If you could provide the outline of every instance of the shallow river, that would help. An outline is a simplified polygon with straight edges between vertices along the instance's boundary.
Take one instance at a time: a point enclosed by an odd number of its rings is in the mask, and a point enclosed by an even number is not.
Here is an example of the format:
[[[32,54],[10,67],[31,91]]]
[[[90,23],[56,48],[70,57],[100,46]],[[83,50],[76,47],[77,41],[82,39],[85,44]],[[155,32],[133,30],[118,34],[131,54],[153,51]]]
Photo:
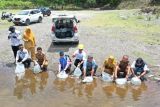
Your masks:
[[[27,70],[25,76],[23,80],[17,80],[14,73],[15,72],[3,71],[3,67],[0,72],[1,73],[0,78],[0,107],[56,107],[110,107],[160,107],[160,84],[154,81],[149,80],[141,85],[142,86],[133,86],[129,84],[125,86],[119,86],[113,83],[106,83],[102,81],[98,78],[95,78],[93,83],[87,84],[80,83],[80,80],[79,80],[75,78],[71,77],[65,80],[62,80],[56,79],[55,74],[51,71],[45,72],[35,75],[29,70]]]

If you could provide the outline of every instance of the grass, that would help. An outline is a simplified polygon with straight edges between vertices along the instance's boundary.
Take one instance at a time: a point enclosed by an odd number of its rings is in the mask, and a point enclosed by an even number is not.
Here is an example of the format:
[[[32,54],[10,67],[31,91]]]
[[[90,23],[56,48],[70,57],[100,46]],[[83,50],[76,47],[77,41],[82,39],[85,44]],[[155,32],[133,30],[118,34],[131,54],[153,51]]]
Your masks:
[[[143,59],[153,65],[156,64],[155,62],[150,55],[142,51],[133,51],[132,53],[134,56],[143,58]]]
[[[160,24],[155,24],[154,22],[155,18],[153,21],[146,21],[144,18],[144,16],[137,16],[135,13],[138,11],[136,10],[117,10],[113,11],[108,11],[97,14],[92,18],[83,22],[82,24],[86,25],[84,26],[96,27],[109,29],[110,28],[112,29],[117,28],[115,29],[119,28],[123,29],[127,32],[143,32],[143,35],[131,35],[126,35],[128,36],[136,40],[138,40],[145,43],[154,44],[160,44],[160,36],[157,36],[157,35],[159,32],[160,28]]]
[[[6,21],[8,20],[1,20],[0,18],[0,30],[8,28],[10,26],[14,24],[11,22]],[[3,11],[15,14],[19,11],[21,10],[16,10],[12,9],[14,10],[0,10],[0,13],[4,12]],[[1,17],[1,16],[0,15],[0,17]]]

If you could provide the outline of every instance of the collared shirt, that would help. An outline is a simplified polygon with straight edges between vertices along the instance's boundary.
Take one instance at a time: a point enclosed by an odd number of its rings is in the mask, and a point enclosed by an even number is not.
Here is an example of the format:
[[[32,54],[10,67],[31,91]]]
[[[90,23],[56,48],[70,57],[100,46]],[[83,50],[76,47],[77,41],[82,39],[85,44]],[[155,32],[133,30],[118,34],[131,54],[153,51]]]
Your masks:
[[[10,32],[9,35],[11,42],[12,47],[13,46],[17,46],[21,44],[22,44],[21,38],[20,31],[17,31],[17,30],[13,33]]]
[[[76,50],[74,53],[74,54],[76,58],[77,59],[82,60],[86,60],[86,53],[83,49],[82,53],[79,52],[79,50]]]
[[[147,65],[145,64],[144,68],[143,66],[143,71],[149,71],[149,69]],[[134,61],[131,66],[131,68],[135,69],[136,67],[135,68],[136,61]]]
[[[95,69],[96,65],[96,63],[94,59],[93,60],[92,62],[88,62],[86,59],[83,64],[83,69],[87,70],[91,71],[89,70]]]
[[[27,50],[25,49],[22,50],[24,51],[18,50],[17,53],[16,60],[17,62],[20,57],[22,60],[22,62],[26,60],[28,57],[29,59],[29,55]]]

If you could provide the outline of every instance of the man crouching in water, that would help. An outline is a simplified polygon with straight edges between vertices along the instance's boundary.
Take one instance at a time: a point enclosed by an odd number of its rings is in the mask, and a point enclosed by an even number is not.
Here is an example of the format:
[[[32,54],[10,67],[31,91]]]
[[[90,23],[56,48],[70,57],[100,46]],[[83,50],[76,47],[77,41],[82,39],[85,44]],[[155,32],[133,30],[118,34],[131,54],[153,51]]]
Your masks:
[[[98,67],[92,55],[88,55],[88,56],[87,60],[84,61],[83,66],[83,78],[87,76],[94,76],[96,73],[96,71]]]
[[[122,59],[118,65],[116,66],[115,73],[115,79],[120,78],[124,78],[128,79],[128,78],[130,71],[129,57],[126,55],[124,55]]]

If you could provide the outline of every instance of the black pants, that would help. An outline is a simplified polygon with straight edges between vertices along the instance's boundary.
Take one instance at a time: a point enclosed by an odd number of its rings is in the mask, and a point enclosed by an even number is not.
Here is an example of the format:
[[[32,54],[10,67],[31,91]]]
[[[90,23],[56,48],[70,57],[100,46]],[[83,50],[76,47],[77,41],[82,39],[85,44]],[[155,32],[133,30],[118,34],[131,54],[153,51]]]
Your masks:
[[[25,68],[29,68],[32,60],[29,58],[27,59],[26,59],[23,63],[25,67]],[[23,60],[20,58],[19,57],[18,62],[21,62]]]
[[[77,68],[78,64],[83,60],[76,59],[74,63],[74,64]],[[80,66],[81,71],[83,68],[83,62]]]
[[[12,48],[12,50],[14,54],[15,59],[16,59],[17,51],[19,50],[19,46],[11,46]]]

